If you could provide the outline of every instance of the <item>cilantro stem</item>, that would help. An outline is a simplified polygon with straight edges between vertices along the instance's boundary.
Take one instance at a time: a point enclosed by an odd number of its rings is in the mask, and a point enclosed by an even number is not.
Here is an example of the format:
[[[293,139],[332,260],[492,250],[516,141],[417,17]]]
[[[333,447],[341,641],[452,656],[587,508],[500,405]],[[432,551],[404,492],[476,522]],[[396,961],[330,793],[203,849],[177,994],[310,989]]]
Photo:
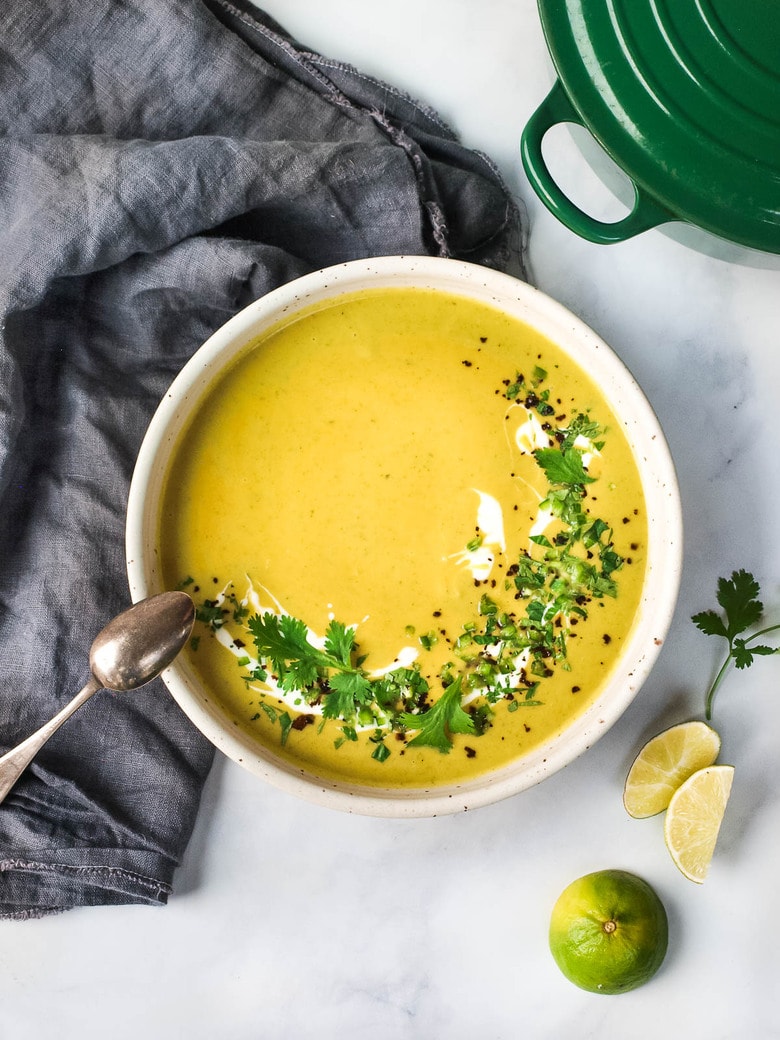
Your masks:
[[[735,641],[733,637],[729,639],[729,653],[719,670],[707,695],[705,703],[705,717],[708,722],[712,720],[714,696],[724,677],[734,657]],[[742,640],[742,646],[746,649],[760,637],[769,633],[780,630],[780,622],[764,628],[754,633],[746,639]],[[774,653],[780,652],[779,647]]]
[[[761,636],[780,629],[780,623],[777,623],[762,629],[755,633],[745,640],[745,645],[747,646]]]
[[[732,658],[731,645],[729,653],[718,672],[711,686],[706,698],[705,705],[705,716],[708,722],[712,719],[713,702],[715,694],[725,675]]]

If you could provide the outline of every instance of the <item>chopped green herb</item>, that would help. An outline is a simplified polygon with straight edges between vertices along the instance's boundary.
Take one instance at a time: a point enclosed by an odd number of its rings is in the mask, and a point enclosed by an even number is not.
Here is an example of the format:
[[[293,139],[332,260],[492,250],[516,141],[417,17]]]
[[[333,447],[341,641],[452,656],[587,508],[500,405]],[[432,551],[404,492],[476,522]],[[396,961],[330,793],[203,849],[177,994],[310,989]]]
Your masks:
[[[384,741],[384,735],[382,734],[372,737],[368,739],[376,745],[371,757],[375,760],[381,763],[387,760],[390,756],[391,752]]]
[[[195,615],[196,619],[208,625],[213,629],[221,628],[224,624],[226,611],[223,608],[220,602],[215,600],[204,599],[202,603],[196,607]]]
[[[281,728],[281,743],[282,745],[286,744],[287,739],[292,726],[292,720],[290,715],[286,712],[281,712],[278,717]]]

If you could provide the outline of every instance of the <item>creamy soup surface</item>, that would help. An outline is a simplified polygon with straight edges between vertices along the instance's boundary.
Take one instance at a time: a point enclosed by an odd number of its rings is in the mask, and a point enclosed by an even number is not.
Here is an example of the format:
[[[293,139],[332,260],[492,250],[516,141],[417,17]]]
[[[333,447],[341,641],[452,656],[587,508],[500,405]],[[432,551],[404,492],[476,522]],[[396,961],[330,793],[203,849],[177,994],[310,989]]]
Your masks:
[[[405,288],[363,291],[314,308],[278,326],[244,352],[208,394],[176,447],[163,495],[159,536],[164,583],[189,590],[200,608],[187,663],[203,676],[211,700],[273,755],[323,777],[364,785],[421,787],[455,783],[501,766],[552,739],[599,694],[630,631],[644,578],[647,528],[640,478],[629,445],[598,387],[562,350],[529,327],[487,305],[447,293]]]

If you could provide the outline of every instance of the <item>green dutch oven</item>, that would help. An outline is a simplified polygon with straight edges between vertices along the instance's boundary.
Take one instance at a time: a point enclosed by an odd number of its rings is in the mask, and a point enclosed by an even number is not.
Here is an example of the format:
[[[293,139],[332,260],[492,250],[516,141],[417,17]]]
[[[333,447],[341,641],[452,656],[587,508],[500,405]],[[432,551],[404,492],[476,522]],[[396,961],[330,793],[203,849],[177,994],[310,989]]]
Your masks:
[[[669,221],[684,221],[731,242],[770,253],[780,253],[780,0],[538,0],[542,25],[558,79],[525,128],[522,138],[522,161],[531,184],[543,202],[570,230],[595,243],[616,243]],[[612,223],[596,220],[579,209],[557,185],[542,156],[542,139],[559,122],[583,125],[606,153],[634,183],[634,205],[627,217]]]

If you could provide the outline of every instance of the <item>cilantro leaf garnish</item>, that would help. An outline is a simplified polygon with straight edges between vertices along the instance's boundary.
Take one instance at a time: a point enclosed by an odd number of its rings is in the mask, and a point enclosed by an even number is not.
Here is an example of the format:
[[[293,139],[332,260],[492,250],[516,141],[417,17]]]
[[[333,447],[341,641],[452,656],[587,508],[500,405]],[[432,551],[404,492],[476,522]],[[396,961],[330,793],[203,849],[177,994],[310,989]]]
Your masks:
[[[335,620],[331,620],[326,631],[324,643],[326,651],[345,668],[351,668],[351,658],[354,648],[354,630]]]
[[[308,628],[303,621],[294,617],[266,612],[251,617],[248,622],[248,627],[253,637],[260,658],[269,660],[277,671],[283,672],[288,662],[305,662],[314,666],[315,674],[318,667],[327,666],[329,659],[308,641]]]
[[[334,671],[328,678],[329,690],[326,694],[323,701],[323,717],[337,719],[352,719],[359,707],[369,705],[373,699],[371,684],[368,678],[356,671],[345,671]]]
[[[585,470],[581,452],[574,448],[559,449],[555,448],[540,448],[533,453],[537,462],[544,472],[550,484],[555,485],[582,485],[593,482],[595,478],[589,476]]]
[[[409,742],[407,746],[432,746],[443,753],[449,752],[452,746],[450,734],[476,734],[476,726],[471,716],[463,710],[461,702],[462,692],[462,677],[458,676],[444,691],[431,708],[418,714],[404,712],[399,717],[399,721],[405,728],[418,731],[416,736]]]
[[[323,651],[310,642],[308,628],[302,620],[289,616],[267,612],[255,615],[248,620],[247,625],[255,643],[259,660],[271,662],[281,688],[288,693],[297,690],[319,697],[325,687],[323,710],[325,717],[352,720],[361,706],[371,702],[370,685],[360,669],[352,665],[351,659],[354,649],[354,633],[350,628],[336,621],[329,622]]]
[[[760,586],[751,573],[744,570],[733,571],[731,579],[719,578],[716,598],[726,617],[713,610],[702,611],[692,616],[692,621],[703,633],[727,639],[728,653],[706,696],[705,703],[705,715],[708,720],[712,719],[713,700],[731,662],[739,669],[748,668],[753,662],[755,656],[767,656],[780,652],[780,648],[774,648],[765,644],[758,644],[754,641],[762,636],[780,629],[780,624],[769,626],[744,639],[743,634],[759,622],[763,613],[763,605],[759,598]]]

